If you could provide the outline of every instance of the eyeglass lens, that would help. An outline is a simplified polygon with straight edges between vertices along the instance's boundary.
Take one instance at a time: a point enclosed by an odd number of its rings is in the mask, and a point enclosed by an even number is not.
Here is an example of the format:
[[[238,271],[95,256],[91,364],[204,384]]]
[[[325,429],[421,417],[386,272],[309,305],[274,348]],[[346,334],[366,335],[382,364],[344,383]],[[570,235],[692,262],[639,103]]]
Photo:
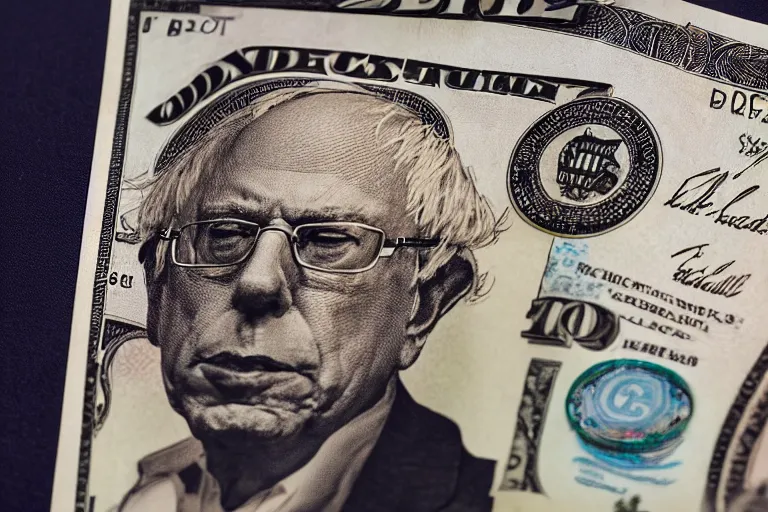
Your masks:
[[[356,225],[328,223],[324,225],[301,226],[296,231],[296,246],[297,256],[300,261],[308,265],[329,270],[356,270],[365,268],[374,262],[379,255],[383,242],[383,236],[380,232]]]
[[[356,224],[342,223],[325,223],[300,226],[295,229],[293,243],[295,252],[300,264],[327,270],[339,270],[346,271],[363,269],[374,263],[380,252],[384,241],[384,236],[380,231]],[[212,266],[234,265],[242,262],[248,258],[255,245],[260,231],[259,227],[230,220],[222,220],[188,225],[181,229],[176,245],[176,259],[178,263],[189,265]]]
[[[216,221],[212,222],[188,225],[181,229],[176,246],[176,258],[179,263],[193,265],[229,265],[238,263],[247,258],[253,247],[259,232],[259,227],[231,221]]]

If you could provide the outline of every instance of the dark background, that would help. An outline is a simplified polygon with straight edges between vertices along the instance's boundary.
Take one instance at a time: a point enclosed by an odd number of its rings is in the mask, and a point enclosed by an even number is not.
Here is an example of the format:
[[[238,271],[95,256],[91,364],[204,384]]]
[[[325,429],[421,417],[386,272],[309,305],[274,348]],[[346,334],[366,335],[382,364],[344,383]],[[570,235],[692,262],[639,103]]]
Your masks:
[[[0,181],[2,280],[0,287],[2,310],[0,417],[0,508],[3,512],[48,510],[52,483],[80,245],[97,117],[107,34],[109,1],[105,0],[5,0],[0,29]],[[768,24],[768,0],[697,0],[693,3]]]

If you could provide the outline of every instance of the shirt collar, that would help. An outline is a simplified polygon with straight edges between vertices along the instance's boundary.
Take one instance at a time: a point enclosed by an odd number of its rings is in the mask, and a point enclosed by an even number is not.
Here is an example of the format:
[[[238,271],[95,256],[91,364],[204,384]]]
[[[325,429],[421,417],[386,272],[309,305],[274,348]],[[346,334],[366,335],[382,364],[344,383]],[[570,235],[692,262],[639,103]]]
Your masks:
[[[235,512],[256,512],[264,510],[291,512],[310,510],[337,511],[341,509],[351,492],[352,488],[364,465],[377,443],[394,404],[398,380],[395,375],[389,382],[381,399],[331,435],[307,464],[272,487],[255,495],[238,508]],[[173,482],[178,496],[178,511],[221,511],[218,482],[206,471],[205,453],[201,442],[194,438],[189,438],[145,457],[139,462],[140,480],[123,502],[130,506],[131,498],[139,498],[157,483],[169,480]],[[121,510],[135,510],[129,506]]]
[[[378,439],[393,405],[396,393],[396,378],[392,378],[388,384],[384,394],[378,402],[333,433],[324,443],[308,463],[276,484],[271,490],[265,491],[272,496],[279,494],[284,495],[284,503],[278,510],[285,511],[314,510],[335,511],[340,510],[349,494],[355,481]],[[260,493],[236,510],[244,512],[259,509],[257,504],[264,500],[264,495]],[[251,504],[257,506],[251,509]]]

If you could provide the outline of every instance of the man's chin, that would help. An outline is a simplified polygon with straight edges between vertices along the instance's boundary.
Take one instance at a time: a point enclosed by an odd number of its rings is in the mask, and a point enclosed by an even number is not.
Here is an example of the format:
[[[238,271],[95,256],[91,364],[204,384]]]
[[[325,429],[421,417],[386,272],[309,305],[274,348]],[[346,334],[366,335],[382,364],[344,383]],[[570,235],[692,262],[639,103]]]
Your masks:
[[[290,437],[300,432],[313,415],[313,410],[290,410],[276,406],[260,404],[256,405],[233,403],[214,405],[204,405],[197,403],[188,403],[183,406],[181,413],[185,417],[193,435],[200,439],[222,439],[231,437],[240,439],[244,441],[248,439],[264,441]]]

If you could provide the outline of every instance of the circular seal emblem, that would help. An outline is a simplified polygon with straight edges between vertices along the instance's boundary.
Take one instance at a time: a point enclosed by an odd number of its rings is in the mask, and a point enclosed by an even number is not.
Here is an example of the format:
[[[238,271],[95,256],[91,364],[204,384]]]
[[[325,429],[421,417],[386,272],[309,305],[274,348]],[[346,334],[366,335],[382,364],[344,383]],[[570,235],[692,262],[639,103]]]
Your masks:
[[[600,235],[626,223],[643,208],[654,192],[660,177],[662,156],[658,138],[650,122],[635,108],[622,99],[594,97],[577,100],[556,108],[539,119],[529,128],[517,143],[510,162],[508,176],[509,195],[516,210],[530,225],[553,235],[574,238]]]
[[[682,441],[682,434],[687,427],[693,412],[693,399],[689,388],[682,378],[670,370],[652,363],[636,360],[620,359],[596,364],[579,376],[570,389],[566,401],[566,413],[570,425],[576,432],[586,449],[599,458],[620,465],[651,465],[669,455]]]

